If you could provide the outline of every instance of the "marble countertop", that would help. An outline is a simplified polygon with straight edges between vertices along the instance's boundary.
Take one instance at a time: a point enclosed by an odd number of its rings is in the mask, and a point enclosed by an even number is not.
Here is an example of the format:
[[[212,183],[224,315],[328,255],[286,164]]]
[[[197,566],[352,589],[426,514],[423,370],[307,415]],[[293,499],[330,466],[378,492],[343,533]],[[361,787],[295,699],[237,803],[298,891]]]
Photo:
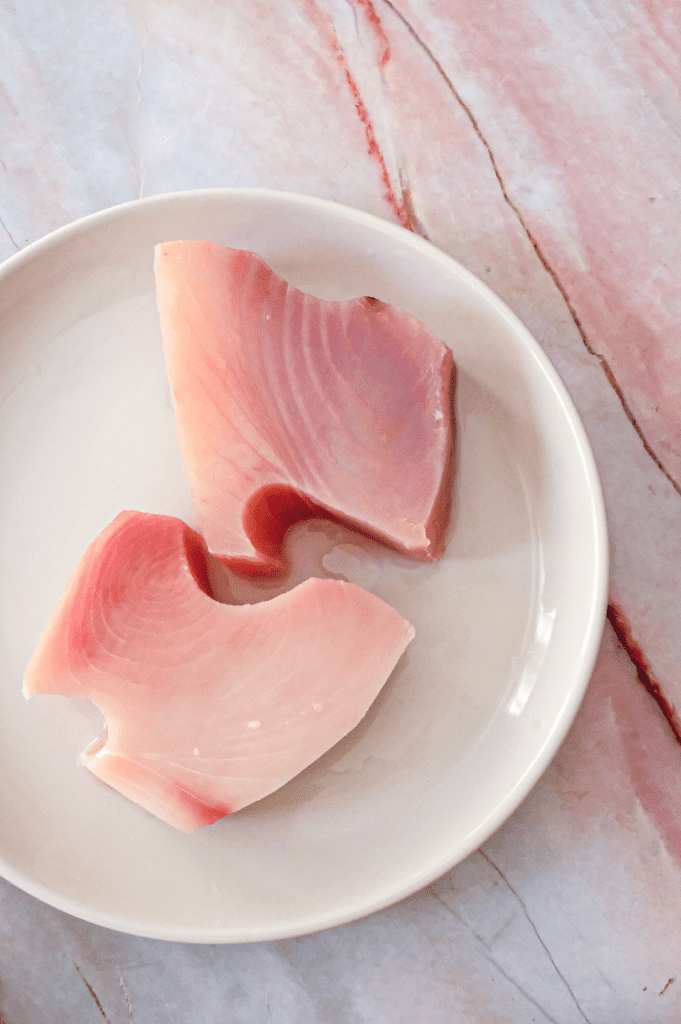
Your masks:
[[[5,1024],[203,1022],[327,1024],[439,1024],[552,1021],[556,1024],[671,1024],[681,1019],[681,580],[681,183],[681,7],[672,0],[498,0],[475,6],[462,0],[229,0],[83,0],[8,2],[0,6],[0,259],[82,215],[142,196],[202,187],[264,186],[334,199],[402,224],[427,238],[485,280],[524,321],[548,353],[569,389],[591,439],[605,494],[611,541],[610,603],[600,654],[584,703],[559,754],[521,807],[483,847],[427,889],[362,921],[303,938],[244,946],[190,946],[130,937],[78,921],[0,882],[0,1018]]]

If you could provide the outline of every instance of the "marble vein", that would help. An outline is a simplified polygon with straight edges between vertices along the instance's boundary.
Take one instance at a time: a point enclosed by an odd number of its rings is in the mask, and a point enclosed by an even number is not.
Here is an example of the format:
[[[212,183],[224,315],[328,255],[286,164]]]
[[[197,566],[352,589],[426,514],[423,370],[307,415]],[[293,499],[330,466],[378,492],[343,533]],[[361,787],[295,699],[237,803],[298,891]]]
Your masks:
[[[416,212],[414,197],[408,173],[405,167],[399,167],[399,176],[402,200],[402,205],[411,230],[422,237],[431,242],[431,240],[427,231]]]
[[[74,960],[74,966],[77,972],[87,989],[104,1019],[108,1022],[108,1018],[98,997],[93,988],[87,980]]]
[[[489,946],[481,935],[440,897],[432,888],[428,887],[426,891],[434,899],[460,924],[468,931],[483,948],[482,955],[510,984],[522,994],[524,998],[542,1014],[543,1018],[553,1024],[559,1024],[555,1017],[549,1014],[512,976],[507,973],[494,957],[490,955]]]
[[[658,682],[654,677],[644,653],[632,635],[631,626],[621,608],[610,600],[607,611],[607,617],[613,628],[619,642],[627,653],[635,668],[639,680],[659,705],[677,740],[681,743],[681,723],[674,707],[666,698]]]
[[[356,35],[359,45],[365,50],[359,24],[358,7],[364,11],[369,28],[375,38],[377,49],[376,65],[381,87],[381,98],[389,131],[388,139],[392,154],[393,162],[397,169],[401,201],[391,203],[399,221],[403,226],[425,238],[430,240],[426,230],[416,213],[413,193],[407,169],[401,162],[398,156],[395,134],[392,129],[385,74],[385,68],[392,56],[389,40],[379,17],[371,0],[345,0],[353,14]],[[391,187],[391,196],[397,201],[395,189]]]
[[[17,251],[20,251],[20,247],[15,240],[9,229],[0,217],[0,224],[4,230],[10,241]]]
[[[122,969],[118,968],[117,973],[119,981],[119,986],[122,992],[123,996],[128,1012],[129,1021],[133,1022],[133,1014],[132,1005],[127,987],[126,986],[122,974]]]
[[[408,229],[412,228],[403,206],[399,201],[392,184],[384,155],[378,143],[372,121],[356,80],[352,73],[332,19],[327,15],[330,47],[342,71],[351,94],[357,115],[364,129],[368,152],[377,165],[383,189],[383,197],[400,224]],[[379,59],[379,69],[389,58],[389,50],[386,39],[384,49]]]
[[[357,8],[353,0],[345,0],[345,2],[351,11],[353,17],[353,21],[355,30],[355,35],[361,47],[362,41],[359,29],[359,23],[357,11]]]
[[[385,74],[385,68],[391,57],[390,44],[380,19],[371,0],[346,0],[352,9],[356,34],[359,45],[364,45],[359,30],[359,20],[357,14],[357,6],[364,10],[370,30],[375,38],[378,50],[377,67],[381,89],[381,98],[389,130],[388,137],[393,163],[397,170],[401,202],[397,202],[395,209],[399,223],[427,239],[425,230],[415,212],[413,195],[406,167],[399,166],[395,136],[391,123],[389,104],[386,97],[387,93]],[[391,193],[395,197],[395,189]]]
[[[584,1012],[571,987],[557,965],[553,957],[532,919],[523,900],[502,871],[483,849],[479,849],[479,854],[497,873],[518,902],[529,924],[550,961],[555,971],[567,989],[578,1011],[584,1020],[589,1024],[591,1023]]]

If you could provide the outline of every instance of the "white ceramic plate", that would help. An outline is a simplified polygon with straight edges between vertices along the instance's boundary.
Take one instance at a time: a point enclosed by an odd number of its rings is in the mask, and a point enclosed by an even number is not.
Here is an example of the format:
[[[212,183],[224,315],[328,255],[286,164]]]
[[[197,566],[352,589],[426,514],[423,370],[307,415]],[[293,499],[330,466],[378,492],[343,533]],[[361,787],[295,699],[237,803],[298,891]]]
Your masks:
[[[297,935],[351,920],[400,899],[436,878],[480,845],[519,804],[553,756],[571,723],[589,678],[601,633],[606,597],[606,533],[601,493],[588,442],[567,392],[533,338],[499,298],[460,265],[415,235],[371,216],[317,199],[261,190],[218,190],[157,197],[107,210],[56,232],[8,260],[0,270],[0,872],[11,882],[60,909],[104,926],[145,936],[197,942],[237,942]],[[53,697],[22,699],[22,672],[67,578],[88,542],[124,507],[194,519],[179,462],[155,305],[151,252],[156,241],[197,237],[256,251],[293,284],[329,299],[370,294],[408,309],[451,345],[460,371],[457,396],[458,454],[451,529],[445,558],[435,566],[418,565],[344,532],[312,524],[292,536],[292,546],[312,570],[339,572],[389,601],[415,624],[417,637],[360,727],[302,775],[262,802],[192,835],[181,835],[108,789],[75,764],[77,755],[101,730],[100,714],[87,702]]]

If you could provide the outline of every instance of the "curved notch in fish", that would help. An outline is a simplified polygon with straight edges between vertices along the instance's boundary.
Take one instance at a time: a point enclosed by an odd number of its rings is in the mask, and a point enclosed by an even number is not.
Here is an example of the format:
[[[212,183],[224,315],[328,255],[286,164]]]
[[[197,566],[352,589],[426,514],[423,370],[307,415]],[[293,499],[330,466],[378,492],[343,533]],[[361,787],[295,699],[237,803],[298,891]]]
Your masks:
[[[24,681],[24,695],[51,694],[89,698],[104,714],[108,729],[78,760],[96,776],[164,821],[188,833],[273,792],[322,755],[362,719],[415,632],[395,610],[357,586],[337,580],[311,579],[275,599],[254,605],[234,606],[219,604],[211,598],[202,539],[179,519],[124,511],[87,549],[63,594],[29,664]]]
[[[157,296],[168,371],[175,399],[179,445],[196,512],[210,551],[235,568],[250,572],[275,573],[285,568],[281,549],[287,528],[298,520],[321,515],[337,519],[415,557],[431,562],[442,554],[451,501],[454,366],[451,351],[414,317],[399,309],[367,297],[337,303],[319,300],[285,283],[256,254],[199,241],[179,241],[158,245],[155,262]]]

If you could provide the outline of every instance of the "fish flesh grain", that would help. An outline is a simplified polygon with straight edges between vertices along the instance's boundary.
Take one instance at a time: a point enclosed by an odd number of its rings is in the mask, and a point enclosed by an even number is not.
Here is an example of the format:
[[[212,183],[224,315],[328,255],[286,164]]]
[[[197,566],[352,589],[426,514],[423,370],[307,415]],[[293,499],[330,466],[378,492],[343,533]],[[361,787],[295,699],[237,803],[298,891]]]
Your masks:
[[[284,282],[257,254],[196,240],[161,243],[155,253],[157,299],[169,378],[174,396],[179,447],[199,523],[209,550],[232,568],[251,574],[274,575],[286,568],[282,545],[287,529],[296,522],[318,516],[333,518],[416,558],[431,562],[443,554],[451,501],[453,450],[453,398],[455,371],[451,350],[410,314],[368,296],[337,303],[320,300]]]
[[[120,514],[87,549],[65,589],[31,659],[24,680],[24,695],[50,694],[87,698],[98,707],[106,719],[106,731],[78,759],[97,777],[170,825],[189,833],[270,794],[307,767],[357,725],[381,689],[415,632],[399,613],[373,595],[346,581],[313,578],[267,602],[240,606],[220,604],[211,597],[205,551],[200,536],[176,518],[127,511]]]

